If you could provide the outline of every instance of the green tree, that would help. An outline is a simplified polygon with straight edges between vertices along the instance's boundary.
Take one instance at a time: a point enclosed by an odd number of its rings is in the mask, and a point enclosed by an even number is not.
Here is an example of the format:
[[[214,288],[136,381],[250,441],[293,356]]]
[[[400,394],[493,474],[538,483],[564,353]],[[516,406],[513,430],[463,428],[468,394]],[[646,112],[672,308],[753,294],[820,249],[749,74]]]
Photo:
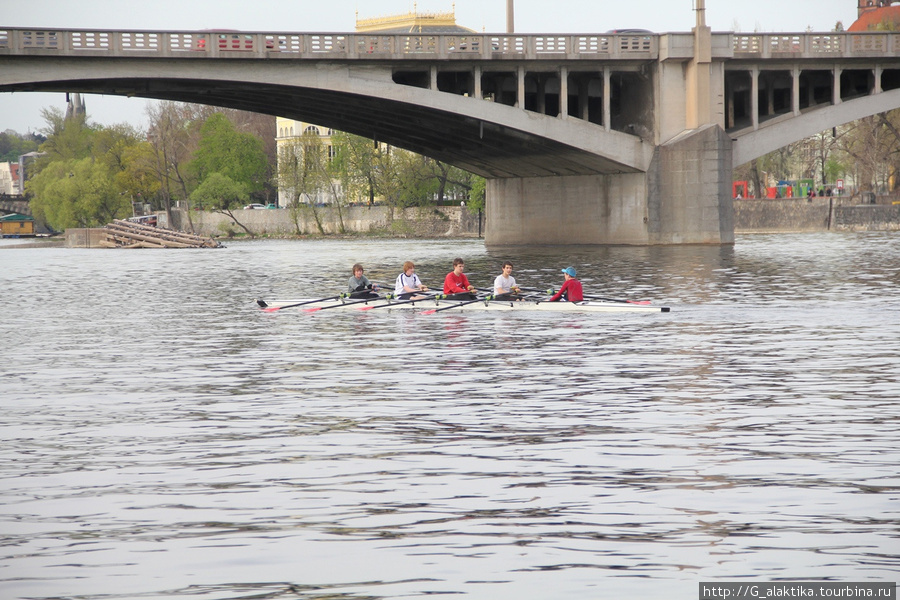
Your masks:
[[[34,135],[26,136],[22,136],[11,130],[0,132],[0,162],[17,162],[22,155],[32,152],[37,151],[41,138]]]
[[[220,173],[243,186],[251,194],[264,188],[267,165],[267,159],[261,140],[255,136],[237,131],[232,123],[222,113],[215,113],[209,117],[200,129],[200,137],[197,150],[191,163],[191,168],[197,175],[200,182],[213,173]]]
[[[222,173],[216,172],[206,177],[203,181],[191,194],[191,200],[196,203],[204,205],[219,213],[227,215],[236,224],[252,237],[256,237],[254,233],[236,218],[233,211],[240,206],[249,196],[245,185],[235,181]]]
[[[107,128],[90,126],[85,115],[65,118],[58,109],[44,109],[48,138],[40,148],[44,155],[35,163],[36,171],[26,185],[26,191],[33,195],[32,208],[36,217],[56,229],[99,226],[112,220],[131,216],[132,210],[129,195],[120,187],[118,178],[126,169],[126,157],[129,148],[141,142],[139,133],[124,125]]]
[[[159,198],[161,186],[156,170],[155,149],[149,142],[143,141],[129,147],[124,150],[122,158],[123,162],[122,169],[115,174],[115,182],[123,195],[127,195],[132,202],[150,203],[153,209],[166,208],[157,202],[155,207],[153,200]]]
[[[91,158],[84,158],[53,161],[26,183],[26,189],[34,196],[31,205],[35,216],[57,230],[74,227],[97,227],[119,218],[125,218],[131,215],[130,200],[121,194],[111,178],[109,169]]]
[[[67,119],[62,111],[56,107],[41,109],[41,114],[47,125],[41,130],[47,137],[47,141],[41,145],[41,149],[46,155],[39,163],[46,164],[52,161],[61,160],[80,159],[91,155],[92,137],[95,130],[89,125],[85,114],[77,115]]]
[[[377,160],[379,151],[376,143],[369,139],[342,132],[336,132],[332,137],[332,143],[334,150],[333,164],[339,175],[344,191],[345,198],[363,200],[371,206],[375,201],[377,182]]]
[[[470,212],[476,213],[480,213],[485,210],[486,186],[486,182],[485,178],[474,175],[472,177],[472,183],[469,192],[469,198],[467,202],[467,207]]]

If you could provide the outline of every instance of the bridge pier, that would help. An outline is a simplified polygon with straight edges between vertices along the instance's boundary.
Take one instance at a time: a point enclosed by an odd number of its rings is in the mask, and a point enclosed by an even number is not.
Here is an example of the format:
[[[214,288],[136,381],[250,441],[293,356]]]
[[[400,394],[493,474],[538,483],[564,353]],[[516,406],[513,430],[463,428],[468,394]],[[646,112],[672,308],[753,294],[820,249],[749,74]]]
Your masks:
[[[721,127],[710,125],[684,134],[657,148],[648,172],[548,177],[490,179],[487,183],[485,244],[490,246],[551,245],[652,245],[675,244],[728,244],[734,241],[731,190],[731,142]]]

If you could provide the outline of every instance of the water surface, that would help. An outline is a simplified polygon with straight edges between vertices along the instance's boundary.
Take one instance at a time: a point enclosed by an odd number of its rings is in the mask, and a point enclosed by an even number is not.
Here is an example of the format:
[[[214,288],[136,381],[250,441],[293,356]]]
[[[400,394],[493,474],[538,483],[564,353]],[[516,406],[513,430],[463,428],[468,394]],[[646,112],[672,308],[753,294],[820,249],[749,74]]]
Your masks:
[[[448,594],[473,599],[695,598],[699,581],[758,580],[897,581],[900,567],[900,238],[895,233],[740,236],[733,247],[587,248],[487,251],[479,241],[239,241],[217,250],[0,249],[0,287],[6,310],[0,376],[0,597],[15,599],[409,598]],[[438,287],[456,255],[464,257],[473,284],[488,287],[507,258],[521,284],[542,289],[562,284],[561,268],[573,264],[589,293],[668,304],[671,313],[574,315],[334,310],[259,312],[252,300],[329,296],[343,289],[354,261],[364,262],[369,278],[391,283],[408,258],[426,283]]]

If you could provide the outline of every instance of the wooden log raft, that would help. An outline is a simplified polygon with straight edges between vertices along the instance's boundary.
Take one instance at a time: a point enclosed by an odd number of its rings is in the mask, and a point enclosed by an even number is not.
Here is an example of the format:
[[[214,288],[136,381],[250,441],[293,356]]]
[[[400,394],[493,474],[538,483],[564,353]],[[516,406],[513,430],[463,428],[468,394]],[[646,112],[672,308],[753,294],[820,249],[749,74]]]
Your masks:
[[[168,229],[121,220],[116,220],[106,226],[106,239],[100,242],[101,246],[113,248],[218,248],[222,245],[213,239]]]

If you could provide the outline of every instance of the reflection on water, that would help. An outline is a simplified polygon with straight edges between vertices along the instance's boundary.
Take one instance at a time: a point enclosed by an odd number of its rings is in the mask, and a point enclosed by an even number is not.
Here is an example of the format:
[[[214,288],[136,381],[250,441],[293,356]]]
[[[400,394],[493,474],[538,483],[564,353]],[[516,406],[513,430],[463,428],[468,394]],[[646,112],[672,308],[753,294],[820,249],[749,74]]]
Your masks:
[[[487,250],[477,241],[269,241],[234,243],[222,250],[152,251],[9,249],[0,251],[0,284],[7,309],[1,381],[0,594],[3,598],[395,598],[451,593],[472,598],[694,598],[699,580],[780,580],[895,581],[900,567],[898,540],[900,339],[900,238],[891,234],[742,236],[734,247]],[[672,313],[579,315],[330,311],[262,313],[252,299],[324,297],[342,289],[353,263],[362,260],[370,278],[391,283],[404,260],[413,259],[423,280],[437,288],[455,256],[464,256],[472,283],[488,287],[504,259],[512,259],[520,284],[544,289],[561,284],[560,267],[575,265],[586,289],[607,297],[644,298],[672,306]]]

